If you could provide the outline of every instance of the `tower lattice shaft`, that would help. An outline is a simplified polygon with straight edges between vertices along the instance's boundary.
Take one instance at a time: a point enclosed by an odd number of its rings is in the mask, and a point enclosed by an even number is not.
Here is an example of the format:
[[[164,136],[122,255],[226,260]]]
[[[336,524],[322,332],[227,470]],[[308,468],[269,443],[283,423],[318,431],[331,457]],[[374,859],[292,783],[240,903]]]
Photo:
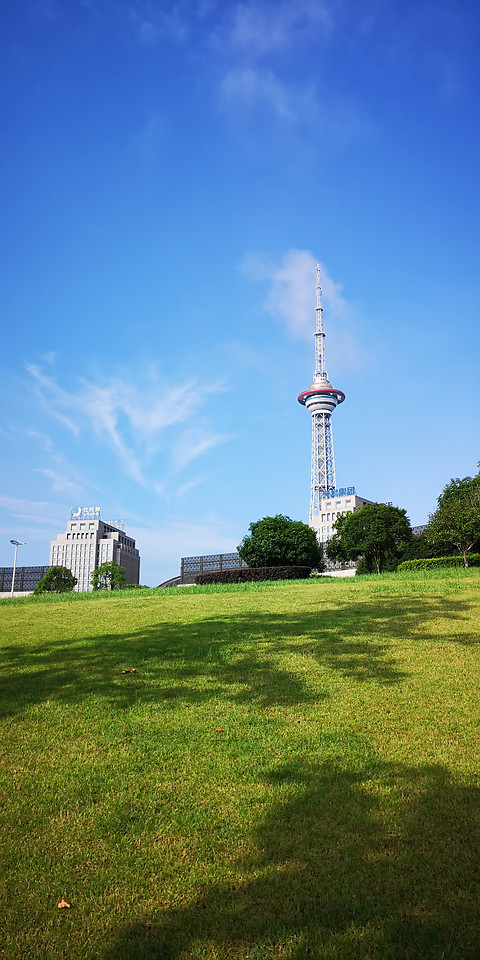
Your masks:
[[[330,413],[312,413],[312,446],[311,469],[311,479],[309,523],[313,524],[321,509],[321,500],[327,495],[327,491],[335,489],[336,485],[334,457],[331,415]]]

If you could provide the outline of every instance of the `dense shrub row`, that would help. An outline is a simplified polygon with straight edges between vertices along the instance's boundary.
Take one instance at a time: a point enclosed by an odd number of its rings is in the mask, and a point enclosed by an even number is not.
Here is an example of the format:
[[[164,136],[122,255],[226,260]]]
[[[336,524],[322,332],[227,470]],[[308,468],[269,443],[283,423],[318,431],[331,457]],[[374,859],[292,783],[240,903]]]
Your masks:
[[[428,569],[432,569],[440,567],[456,567],[464,565],[463,557],[458,555],[452,556],[429,558],[422,558],[412,559],[404,561],[398,565],[397,570],[402,571]],[[468,565],[472,567],[480,566],[480,554],[468,554]]]
[[[220,584],[246,582],[252,581],[283,580],[308,578],[311,572],[311,567],[303,566],[285,565],[283,566],[253,567],[238,569],[232,569],[196,575],[195,582],[197,585]]]

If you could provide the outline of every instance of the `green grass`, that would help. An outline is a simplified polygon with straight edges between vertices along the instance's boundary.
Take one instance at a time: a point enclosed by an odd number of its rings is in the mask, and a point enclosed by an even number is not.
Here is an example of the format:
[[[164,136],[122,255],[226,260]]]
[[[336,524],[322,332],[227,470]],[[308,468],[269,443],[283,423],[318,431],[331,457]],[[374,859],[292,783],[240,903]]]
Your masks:
[[[2,870],[0,958],[31,960],[240,958],[437,960],[480,957],[479,652],[480,569],[455,569],[364,578],[180,589],[60,599],[21,599],[0,603]],[[72,908],[56,908],[62,896]]]

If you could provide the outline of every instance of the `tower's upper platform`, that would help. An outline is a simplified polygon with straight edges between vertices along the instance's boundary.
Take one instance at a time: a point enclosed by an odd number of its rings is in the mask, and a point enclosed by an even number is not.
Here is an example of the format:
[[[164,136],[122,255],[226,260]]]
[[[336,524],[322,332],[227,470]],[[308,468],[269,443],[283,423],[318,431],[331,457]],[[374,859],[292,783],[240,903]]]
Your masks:
[[[308,405],[308,401],[312,398],[325,396],[327,398],[329,397],[336,398],[335,406],[339,404],[345,400],[345,394],[340,390],[333,388],[330,383],[327,381],[320,384],[316,383],[312,384],[310,388],[298,395],[298,402],[304,405]]]
[[[345,400],[345,394],[341,391],[332,387],[329,381],[325,379],[320,381],[314,381],[309,389],[298,395],[298,402],[305,406],[311,413],[320,412],[331,413],[337,406]]]

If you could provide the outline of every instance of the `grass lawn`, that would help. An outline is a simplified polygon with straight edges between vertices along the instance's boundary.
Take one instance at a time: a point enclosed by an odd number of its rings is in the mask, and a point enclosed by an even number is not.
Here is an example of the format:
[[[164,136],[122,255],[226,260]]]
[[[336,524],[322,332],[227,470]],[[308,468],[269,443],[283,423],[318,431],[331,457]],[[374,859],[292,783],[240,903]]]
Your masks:
[[[24,960],[241,958],[442,960],[480,958],[479,650],[480,568],[405,575],[162,591],[64,600],[7,600],[0,604],[1,855],[0,958]],[[71,908],[56,907],[63,897]]]

